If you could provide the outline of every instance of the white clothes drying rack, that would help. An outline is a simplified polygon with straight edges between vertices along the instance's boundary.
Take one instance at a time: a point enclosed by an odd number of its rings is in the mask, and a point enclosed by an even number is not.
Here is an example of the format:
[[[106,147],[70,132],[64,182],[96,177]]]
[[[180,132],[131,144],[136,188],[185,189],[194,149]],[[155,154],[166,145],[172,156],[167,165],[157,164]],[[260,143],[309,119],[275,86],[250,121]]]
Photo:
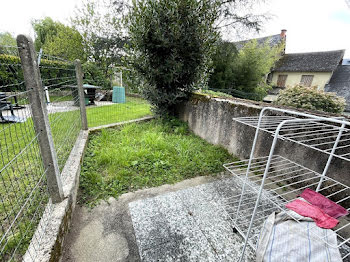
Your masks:
[[[248,245],[255,250],[258,240],[260,229],[267,217],[273,212],[288,212],[285,204],[296,198],[305,188],[310,188],[320,193],[339,204],[349,211],[350,207],[350,187],[328,176],[327,172],[334,158],[338,158],[342,161],[350,161],[350,123],[343,118],[328,118],[289,110],[267,107],[263,109],[258,117],[245,117],[233,118],[234,121],[256,128],[255,135],[249,159],[223,165],[227,170],[234,175],[241,186],[239,194],[226,198],[223,202],[223,208],[232,221],[235,228],[242,236],[245,241],[240,260],[243,261],[245,252]],[[275,154],[276,145],[283,139],[318,151],[322,154],[326,154],[326,163],[322,172],[317,172],[285,157]],[[348,217],[339,218],[340,223],[332,230],[337,234],[338,242],[336,247],[340,250],[343,259],[350,259],[350,253],[348,245],[350,241],[350,221]],[[269,154],[261,157],[254,157],[259,135],[265,132],[270,133],[273,138]],[[314,235],[313,240],[326,242],[324,236]]]

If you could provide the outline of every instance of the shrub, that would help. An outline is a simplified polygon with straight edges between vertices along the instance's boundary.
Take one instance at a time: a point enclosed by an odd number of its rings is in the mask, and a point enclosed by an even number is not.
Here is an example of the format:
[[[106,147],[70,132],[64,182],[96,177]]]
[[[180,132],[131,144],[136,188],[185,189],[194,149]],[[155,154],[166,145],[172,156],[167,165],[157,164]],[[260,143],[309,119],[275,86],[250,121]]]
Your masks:
[[[338,96],[334,93],[321,91],[316,88],[318,87],[306,87],[298,85],[296,86],[287,88],[279,93],[278,97],[275,103],[279,105],[283,105],[288,106],[313,110],[319,110],[327,112],[336,113],[341,113],[344,111],[346,103],[344,98]]]
[[[138,74],[144,85],[141,90],[143,95],[155,108],[156,114],[173,114],[175,105],[188,98],[195,87],[204,77],[208,69],[212,54],[215,50],[215,44],[217,40],[217,34],[214,27],[217,11],[212,1],[184,0],[142,0],[134,2],[128,17],[128,27],[130,39],[129,62]]]
[[[23,91],[26,87],[23,85],[15,85],[24,81],[20,58],[17,56],[0,54],[0,86],[8,86],[7,90],[3,91]],[[40,70],[41,76],[43,80],[50,79],[50,85],[53,85],[63,80],[56,79],[61,78],[75,77],[75,71],[71,70],[74,69],[74,65],[59,61],[54,61],[43,59],[42,58],[40,66]],[[42,82],[45,84],[45,81]]]

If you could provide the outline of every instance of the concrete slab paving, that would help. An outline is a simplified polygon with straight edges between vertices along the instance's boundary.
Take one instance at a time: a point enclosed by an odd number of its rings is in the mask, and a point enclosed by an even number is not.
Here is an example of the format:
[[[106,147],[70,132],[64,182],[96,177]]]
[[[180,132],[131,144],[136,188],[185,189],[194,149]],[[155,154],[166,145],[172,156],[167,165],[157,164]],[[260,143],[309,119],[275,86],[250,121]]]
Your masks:
[[[231,222],[226,213],[216,203],[223,201],[224,197],[234,194],[235,188],[239,185],[235,185],[232,178],[227,178],[217,181],[157,196],[153,198],[140,200],[129,203],[130,211],[140,255],[142,261],[238,261],[243,243],[243,239],[233,230]],[[254,261],[254,256],[252,252],[248,251],[247,261]],[[155,238],[160,238],[159,242],[151,241]]]
[[[226,176],[214,177],[199,177],[180,182],[174,185],[165,185],[160,187],[147,189],[125,194],[118,199],[110,198],[91,210],[85,207],[77,207],[73,219],[70,232],[66,238],[62,261],[82,261],[86,262],[93,261],[130,261],[134,262],[141,261],[237,261],[239,256],[243,241],[241,237],[233,231],[229,220],[223,213],[222,209],[212,203],[216,201],[220,202],[223,196],[234,193],[236,187]],[[254,257],[250,251],[247,261],[254,261]]]

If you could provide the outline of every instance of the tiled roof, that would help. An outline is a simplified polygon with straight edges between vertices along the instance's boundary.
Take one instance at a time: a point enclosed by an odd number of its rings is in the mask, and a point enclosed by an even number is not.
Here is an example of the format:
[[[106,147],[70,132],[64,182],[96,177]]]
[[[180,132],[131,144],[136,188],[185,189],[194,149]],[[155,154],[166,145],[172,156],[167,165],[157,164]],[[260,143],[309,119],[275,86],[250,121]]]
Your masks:
[[[331,72],[335,70],[340,63],[344,55],[345,50],[337,50],[333,51],[318,52],[300,53],[294,53],[286,54],[277,62],[275,67],[273,71],[282,72]]]
[[[339,65],[335,71],[334,72],[329,82],[325,87],[325,91],[329,92],[333,92],[337,93],[338,96],[341,96],[345,98],[347,103],[347,108],[346,106],[347,111],[350,111],[350,66],[344,65]]]

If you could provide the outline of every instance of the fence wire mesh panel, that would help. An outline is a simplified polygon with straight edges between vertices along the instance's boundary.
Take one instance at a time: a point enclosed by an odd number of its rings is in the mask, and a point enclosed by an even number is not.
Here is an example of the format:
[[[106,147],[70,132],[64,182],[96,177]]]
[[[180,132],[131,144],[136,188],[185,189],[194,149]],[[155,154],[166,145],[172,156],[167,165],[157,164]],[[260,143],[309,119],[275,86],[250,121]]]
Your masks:
[[[42,55],[39,66],[43,85],[43,95],[46,99],[47,109],[50,124],[55,148],[57,155],[59,168],[62,170],[74,145],[81,128],[81,122],[79,96],[77,84],[75,67],[73,63],[59,58],[47,55]]]
[[[45,232],[45,227],[51,212],[51,206],[47,189],[46,178],[46,173],[41,156],[38,141],[39,134],[35,132],[31,111],[31,105],[28,98],[30,91],[26,91],[21,65],[16,46],[0,46],[0,161],[0,217],[1,221],[0,238],[0,261],[21,261],[23,255],[26,251],[32,238],[32,243],[37,249],[41,242],[41,237]],[[40,223],[41,234],[37,234],[33,237],[36,230]],[[42,219],[44,212],[47,220]],[[34,254],[28,255],[34,258]]]
[[[150,104],[145,100],[138,95],[132,94],[125,94],[125,101],[112,102],[112,92],[104,91],[97,91],[97,96],[103,92],[107,95],[100,95],[106,97],[103,99],[108,101],[95,101],[92,105],[88,105],[86,110],[88,123],[88,127],[93,127],[111,124],[139,118],[149,115],[151,115]]]

